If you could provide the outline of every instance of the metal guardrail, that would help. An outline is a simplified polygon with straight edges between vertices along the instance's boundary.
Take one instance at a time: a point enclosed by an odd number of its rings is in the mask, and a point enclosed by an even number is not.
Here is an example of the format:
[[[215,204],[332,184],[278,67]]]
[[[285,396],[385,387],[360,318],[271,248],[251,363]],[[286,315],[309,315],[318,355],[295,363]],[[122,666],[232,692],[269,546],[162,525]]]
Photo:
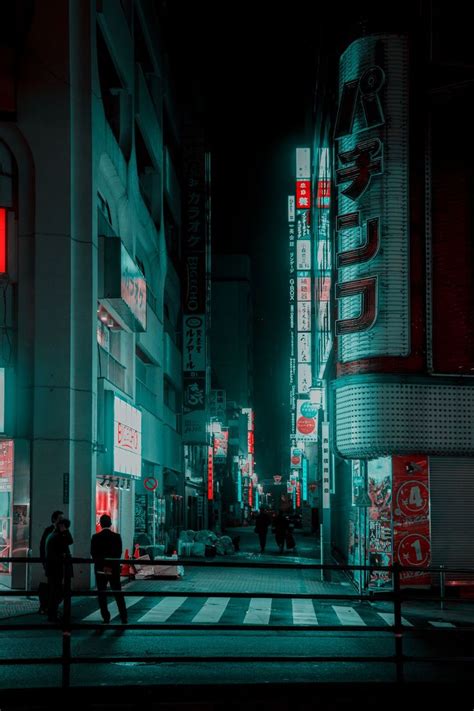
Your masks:
[[[392,632],[394,639],[394,654],[378,656],[316,656],[312,655],[230,656],[103,656],[97,657],[87,656],[73,657],[71,651],[72,631],[104,629],[102,623],[74,622],[71,616],[72,597],[97,597],[97,590],[72,591],[68,575],[64,577],[63,619],[59,628],[62,636],[62,651],[60,656],[45,658],[22,658],[0,659],[0,665],[4,666],[46,664],[62,666],[62,688],[70,688],[71,664],[88,664],[126,662],[157,664],[177,662],[182,663],[204,663],[307,662],[311,663],[324,662],[391,663],[395,665],[396,681],[401,684],[404,680],[404,665],[408,662],[439,662],[451,664],[474,663],[474,656],[439,657],[411,656],[404,654],[403,645],[404,634],[422,630],[402,624],[402,603],[419,598],[401,589],[401,574],[406,571],[419,571],[419,568],[395,564],[391,566],[329,565],[302,563],[279,563],[187,560],[177,559],[171,564],[205,568],[249,568],[295,570],[336,571],[340,572],[349,570],[389,572],[393,577],[393,590],[366,594],[283,593],[213,592],[194,591],[186,592],[187,597],[203,597],[207,595],[214,597],[246,598],[251,597],[260,598],[329,600],[358,600],[363,601],[384,600],[393,602],[394,625],[383,626],[371,625],[303,625],[298,630],[318,632]],[[126,628],[134,630],[191,630],[234,631],[244,629],[248,631],[295,631],[295,625],[241,624],[213,624],[127,623]],[[440,596],[424,597],[423,601],[439,601],[443,606],[446,600],[444,583],[446,574],[473,575],[474,569],[447,569],[443,566],[424,568],[424,572],[440,574]],[[0,631],[44,630],[58,625],[6,623],[0,625]],[[422,631],[430,635],[468,632],[474,635],[474,627],[457,627],[453,628],[427,628]],[[139,591],[141,597],[167,597],[182,596],[184,591],[158,591]],[[2,561],[29,565],[42,562],[41,558],[25,557],[9,557]],[[140,559],[140,566],[170,565],[170,559],[157,559],[150,561]],[[137,591],[116,591],[107,589],[106,593],[108,597],[119,593],[126,597],[137,595]],[[92,559],[72,557],[67,563],[93,565]],[[0,590],[0,597],[19,596],[19,592]],[[105,559],[111,561],[134,566],[132,559]],[[124,624],[108,623],[107,628],[124,630]],[[26,590],[21,592],[25,597],[38,595],[36,591]]]

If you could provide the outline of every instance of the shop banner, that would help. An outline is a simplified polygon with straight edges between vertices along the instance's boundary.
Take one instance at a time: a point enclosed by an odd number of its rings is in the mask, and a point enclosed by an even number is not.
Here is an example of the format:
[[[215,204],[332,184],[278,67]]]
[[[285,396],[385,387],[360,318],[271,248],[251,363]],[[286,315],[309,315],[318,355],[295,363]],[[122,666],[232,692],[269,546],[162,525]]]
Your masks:
[[[431,557],[430,535],[428,459],[424,455],[392,456],[393,498],[393,520],[394,560],[401,565],[425,568],[429,566]],[[430,586],[430,573],[421,571],[405,571],[401,573],[401,586]]]

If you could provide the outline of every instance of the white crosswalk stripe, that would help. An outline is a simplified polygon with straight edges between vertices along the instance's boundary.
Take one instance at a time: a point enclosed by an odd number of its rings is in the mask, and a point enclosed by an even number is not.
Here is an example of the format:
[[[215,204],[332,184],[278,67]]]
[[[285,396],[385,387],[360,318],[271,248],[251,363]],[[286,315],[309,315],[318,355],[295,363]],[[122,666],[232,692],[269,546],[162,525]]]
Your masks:
[[[377,610],[376,614],[378,614],[388,625],[392,626],[396,623],[394,622],[395,618],[394,613],[386,613],[378,612]],[[403,625],[406,626],[413,626],[406,618],[402,617],[401,620]]]
[[[98,622],[102,620],[102,616],[99,609],[85,617],[82,621],[85,622]],[[119,616],[117,605],[115,601],[108,603],[108,609],[112,620]],[[128,610],[134,605],[144,598],[140,596],[135,597],[131,596],[125,598],[126,605]]]
[[[166,622],[171,615],[189,598],[185,597],[180,597],[168,597],[163,599],[145,614],[139,618],[138,622],[143,623],[159,623]]]
[[[357,612],[352,607],[342,606],[332,606],[338,618],[342,625],[353,625],[366,626],[366,624]]]
[[[247,609],[243,623],[246,624],[269,624],[271,612],[272,602],[272,598],[252,598],[250,601],[249,608]]]
[[[292,605],[293,623],[303,625],[307,624],[310,625],[317,625],[318,623],[317,617],[311,600],[307,599],[296,599],[292,599]]]
[[[209,597],[206,601],[202,608],[195,616],[192,621],[193,623],[206,624],[218,623],[225,611],[230,600],[230,598],[219,598]]]
[[[428,625],[429,624],[435,627],[442,628],[452,628],[456,626],[452,624],[452,623],[444,621],[436,620],[432,620],[434,621],[428,621]]]

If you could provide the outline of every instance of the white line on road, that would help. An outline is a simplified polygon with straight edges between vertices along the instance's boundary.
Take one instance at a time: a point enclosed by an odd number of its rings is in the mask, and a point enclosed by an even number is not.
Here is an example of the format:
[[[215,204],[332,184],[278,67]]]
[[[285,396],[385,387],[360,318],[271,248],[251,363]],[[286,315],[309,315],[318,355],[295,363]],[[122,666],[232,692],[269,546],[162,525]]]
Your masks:
[[[156,623],[166,622],[171,615],[189,598],[186,597],[166,597],[157,604],[138,620],[139,622]]]
[[[428,621],[428,625],[429,624],[435,627],[444,628],[451,628],[455,627],[455,625],[449,622],[434,620],[432,621]]]
[[[271,616],[272,598],[252,598],[250,601],[249,607],[245,614],[244,624],[269,624],[270,614]]]
[[[387,624],[393,626],[395,617],[393,613],[388,613],[376,612]],[[402,617],[401,620],[403,625],[406,626],[413,626],[406,618]]]
[[[102,616],[99,609],[81,620],[84,622],[97,622],[102,620]],[[141,596],[133,597],[135,596],[125,597],[125,599],[127,610],[144,598]],[[111,620],[119,616],[117,605],[115,601],[108,604],[109,614],[110,612]]]
[[[366,624],[360,616],[352,607],[340,606],[332,606],[342,625],[353,625],[366,626]]]
[[[213,623],[217,623],[220,619],[225,611],[231,598],[209,597],[203,606],[193,619],[192,622],[202,624]]]
[[[317,625],[318,621],[314,609],[312,601],[308,599],[292,599],[293,623],[302,625],[306,624],[313,625]]]

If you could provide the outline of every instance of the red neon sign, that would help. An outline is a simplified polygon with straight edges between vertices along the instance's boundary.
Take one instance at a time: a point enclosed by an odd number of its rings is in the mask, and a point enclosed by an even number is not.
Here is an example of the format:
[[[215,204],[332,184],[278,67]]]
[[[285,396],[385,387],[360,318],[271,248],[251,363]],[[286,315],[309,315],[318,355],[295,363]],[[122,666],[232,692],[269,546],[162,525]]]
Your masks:
[[[0,208],[0,273],[6,273],[7,269],[6,249],[7,247],[7,230],[6,226],[7,214],[6,208]]]
[[[296,505],[298,509],[301,505],[301,488],[300,483],[298,480],[296,483]]]
[[[209,445],[208,450],[208,464],[207,468],[208,476],[208,481],[207,496],[208,500],[213,500],[213,447]]]
[[[310,180],[296,180],[296,207],[299,209],[309,209],[311,206],[311,184]]]

